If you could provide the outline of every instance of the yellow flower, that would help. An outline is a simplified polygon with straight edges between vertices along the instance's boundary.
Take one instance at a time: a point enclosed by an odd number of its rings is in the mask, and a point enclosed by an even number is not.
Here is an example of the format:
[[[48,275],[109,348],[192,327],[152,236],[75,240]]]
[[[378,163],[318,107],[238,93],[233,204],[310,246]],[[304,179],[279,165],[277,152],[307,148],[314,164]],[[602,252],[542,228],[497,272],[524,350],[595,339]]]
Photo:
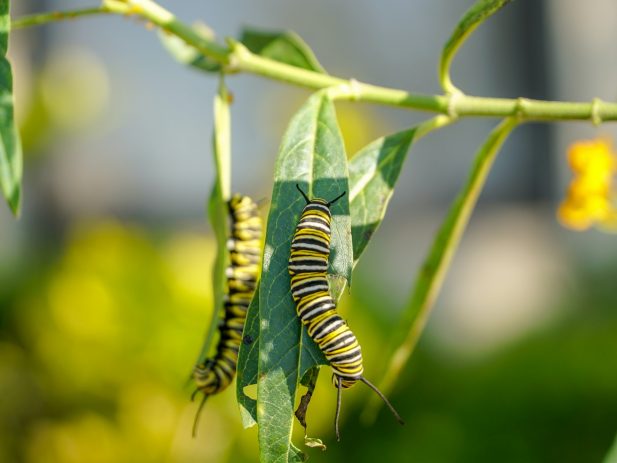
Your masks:
[[[588,215],[583,208],[577,208],[566,202],[562,202],[558,209],[557,214],[558,219],[565,227],[576,230],[581,231],[588,229],[592,224]]]
[[[576,173],[592,173],[594,172],[601,173],[614,172],[616,163],[615,158],[610,142],[605,139],[599,139],[597,140],[581,141],[573,144],[568,151],[568,159],[571,169]]]
[[[608,141],[603,139],[578,142],[572,145],[568,153],[569,164],[574,173],[574,177],[570,184],[565,198],[557,212],[557,217],[564,226],[577,230],[585,230],[595,225],[601,225],[613,221],[616,214],[612,199],[614,195],[613,186],[613,176],[617,168],[617,159]]]

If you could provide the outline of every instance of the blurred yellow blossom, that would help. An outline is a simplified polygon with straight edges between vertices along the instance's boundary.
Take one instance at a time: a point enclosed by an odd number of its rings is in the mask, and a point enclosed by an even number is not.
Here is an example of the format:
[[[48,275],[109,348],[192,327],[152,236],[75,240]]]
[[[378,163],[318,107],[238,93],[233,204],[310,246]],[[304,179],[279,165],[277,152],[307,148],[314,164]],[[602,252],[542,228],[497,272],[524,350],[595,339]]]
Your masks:
[[[569,185],[566,197],[559,207],[557,214],[560,221],[564,226],[576,230],[585,230],[593,226],[597,226],[605,229],[615,222],[615,217],[617,216],[612,199],[614,195],[613,176],[617,168],[617,159],[610,142],[603,139],[576,142],[572,145],[568,153],[568,163],[574,174],[574,178]]]
[[[596,140],[580,141],[573,144],[568,153],[568,161],[571,168],[574,172],[584,174],[592,172],[605,173],[613,169],[615,164],[614,155],[611,144],[607,139],[598,139]]]

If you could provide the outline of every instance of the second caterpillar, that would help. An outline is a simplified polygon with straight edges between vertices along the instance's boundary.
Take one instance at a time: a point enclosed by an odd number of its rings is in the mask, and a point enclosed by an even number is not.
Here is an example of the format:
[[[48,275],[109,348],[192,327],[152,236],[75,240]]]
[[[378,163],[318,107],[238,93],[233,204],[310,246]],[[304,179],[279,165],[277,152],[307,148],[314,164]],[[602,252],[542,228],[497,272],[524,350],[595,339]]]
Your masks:
[[[229,213],[231,221],[231,236],[227,241],[230,263],[226,270],[227,284],[227,292],[224,302],[224,318],[219,327],[219,338],[215,356],[207,359],[195,367],[193,374],[196,387],[193,397],[199,392],[203,392],[203,398],[195,418],[193,432],[195,436],[199,414],[207,398],[224,390],[231,384],[236,372],[239,349],[248,308],[256,288],[260,265],[262,224],[257,205],[250,197],[236,194],[228,202]]]
[[[327,277],[328,261],[330,252],[331,218],[330,206],[344,196],[345,192],[330,201],[318,198],[309,199],[302,189],[296,185],[306,202],[292,240],[288,270],[291,277],[291,292],[296,305],[297,314],[301,321],[307,328],[308,334],[324,354],[333,370],[333,382],[337,390],[337,403],[335,415],[335,428],[337,439],[340,440],[338,424],[341,402],[341,390],[352,386],[358,381],[363,382],[379,395],[389,408],[399,423],[403,425],[403,420],[384,395],[370,382],[363,375],[363,362],[360,344],[348,325],[336,312],[336,304],[330,295]]]

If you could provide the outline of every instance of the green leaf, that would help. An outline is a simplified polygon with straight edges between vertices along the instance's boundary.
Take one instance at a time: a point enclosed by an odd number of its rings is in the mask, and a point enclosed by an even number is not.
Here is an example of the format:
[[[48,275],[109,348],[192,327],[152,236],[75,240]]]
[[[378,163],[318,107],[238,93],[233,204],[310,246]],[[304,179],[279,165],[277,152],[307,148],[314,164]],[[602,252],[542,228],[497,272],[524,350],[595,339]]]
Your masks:
[[[320,371],[319,367],[312,367],[306,372],[301,381],[302,385],[307,387],[307,391],[301,398],[297,410],[294,412],[296,417],[304,429],[304,445],[311,448],[318,448],[325,452],[326,448],[321,439],[307,436],[308,430],[306,420],[306,416],[316,385]]]
[[[387,395],[390,391],[401,370],[411,355],[427,321],[429,313],[435,301],[448,269],[454,253],[457,248],[497,154],[508,136],[518,123],[516,118],[509,118],[502,121],[490,134],[477,153],[465,184],[453,202],[434,240],[428,255],[416,279],[411,297],[406,307],[403,319],[399,325],[400,327],[394,337],[396,350],[390,359],[385,376],[378,388]],[[371,397],[369,405],[365,410],[365,416],[374,417],[382,402]]]
[[[456,87],[452,84],[450,76],[450,69],[451,63],[458,50],[475,29],[483,22],[513,0],[478,0],[472,7],[468,9],[459,22],[448,41],[446,43],[442,52],[439,69],[439,76],[441,85],[447,93],[457,92]]]
[[[240,346],[238,359],[236,389],[237,399],[243,427],[248,428],[255,425],[257,419],[256,400],[247,395],[245,388],[257,384],[259,349],[259,303],[260,283],[259,283],[249,306],[243,332],[243,341]]]
[[[353,157],[349,164],[350,205],[352,226],[354,263],[357,261],[376,229],[381,223],[406,156],[416,132],[415,128],[377,139],[364,148]],[[244,334],[252,343],[242,345],[240,351],[238,385],[238,399],[245,428],[254,425],[256,421],[256,402],[243,392],[244,387],[255,383],[257,378],[258,340],[259,332],[258,327],[257,296],[250,306]],[[341,293],[342,287],[337,290],[336,281],[346,281],[334,275],[330,282],[333,297]],[[315,443],[321,442],[315,439]]]
[[[225,292],[226,280],[225,271],[229,263],[229,255],[226,243],[229,235],[228,224],[228,209],[227,202],[230,197],[230,167],[231,157],[229,96],[222,80],[214,102],[214,118],[213,153],[216,179],[208,203],[208,217],[216,238],[217,247],[216,256],[212,271],[213,307],[210,323],[198,359],[198,363],[203,362],[207,357],[219,324]]]
[[[216,179],[219,185],[221,198],[225,201],[225,207],[227,207],[227,202],[231,197],[231,124],[230,105],[231,97],[227,89],[223,80],[221,79],[218,92],[214,101],[214,121],[213,150],[216,173]]]
[[[287,462],[290,463],[302,463],[308,460],[308,457],[301,451],[292,444],[291,444],[289,449]]]
[[[182,39],[163,30],[159,30],[159,38],[164,47],[171,55],[175,60],[181,63],[206,72],[219,72],[221,68],[220,64],[199,52],[195,47],[189,45]],[[204,38],[210,40],[214,39],[214,34],[205,24],[197,24],[193,26],[194,31]]]
[[[385,137],[382,137],[372,142],[356,154],[349,163],[350,208],[354,262],[354,266],[383,219],[396,182],[410,146],[416,136],[417,127]],[[330,293],[334,300],[339,300],[346,286],[346,280],[336,275],[328,275]]]
[[[347,163],[343,143],[337,123],[333,104],[325,92],[318,92],[312,96],[293,117],[283,138],[275,168],[274,186],[268,222],[259,301],[259,367],[257,395],[257,421],[259,425],[260,461],[277,462],[288,461],[294,412],[293,408],[298,383],[308,369],[314,366],[327,363],[322,353],[309,337],[297,316],[295,306],[290,293],[290,278],[288,272],[288,262],[292,236],[305,201],[295,187],[297,183],[311,197],[333,198],[348,189]],[[332,248],[329,271],[349,279],[353,262],[348,197],[346,196],[332,206]]]
[[[306,433],[307,429],[306,416],[311,399],[314,392],[319,374],[319,367],[316,366],[309,369],[301,379],[301,384],[307,387],[307,391],[301,398],[299,405],[294,414],[302,426],[305,430],[305,441],[306,439]]]
[[[332,298],[337,302],[341,297],[345,288],[347,287],[347,282],[346,278],[339,275],[327,275],[327,278],[329,287],[329,291]]]
[[[603,461],[603,463],[617,463],[617,436],[611,448]]]
[[[318,61],[310,47],[294,32],[262,31],[250,28],[245,28],[242,32],[240,41],[253,53],[287,64],[305,69],[323,73],[327,73]]]
[[[410,146],[416,132],[415,128],[375,140],[360,151],[352,158],[349,165],[350,199],[354,262],[357,262],[366,246],[383,219],[396,182]]]
[[[21,199],[22,163],[22,153],[20,137],[14,119],[13,80],[11,66],[6,57],[8,46],[8,37],[10,29],[9,0],[0,0],[0,135],[0,184],[4,196],[11,210],[15,216],[19,216]]]
[[[305,446],[312,448],[317,448],[323,451],[327,450],[326,446],[321,439],[305,436],[304,441]]]

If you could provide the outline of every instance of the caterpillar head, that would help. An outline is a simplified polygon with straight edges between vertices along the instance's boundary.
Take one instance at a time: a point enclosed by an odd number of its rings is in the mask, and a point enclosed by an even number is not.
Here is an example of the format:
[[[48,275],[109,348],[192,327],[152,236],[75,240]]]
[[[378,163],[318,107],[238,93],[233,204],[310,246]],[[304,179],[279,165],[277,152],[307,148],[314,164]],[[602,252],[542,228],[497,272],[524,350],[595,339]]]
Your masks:
[[[342,192],[340,195],[329,201],[325,199],[321,198],[314,198],[310,200],[305,192],[300,188],[299,184],[296,184],[296,187],[302,195],[306,202],[307,206],[310,206],[311,204],[324,206],[328,209],[337,201],[346,195],[346,191]]]

